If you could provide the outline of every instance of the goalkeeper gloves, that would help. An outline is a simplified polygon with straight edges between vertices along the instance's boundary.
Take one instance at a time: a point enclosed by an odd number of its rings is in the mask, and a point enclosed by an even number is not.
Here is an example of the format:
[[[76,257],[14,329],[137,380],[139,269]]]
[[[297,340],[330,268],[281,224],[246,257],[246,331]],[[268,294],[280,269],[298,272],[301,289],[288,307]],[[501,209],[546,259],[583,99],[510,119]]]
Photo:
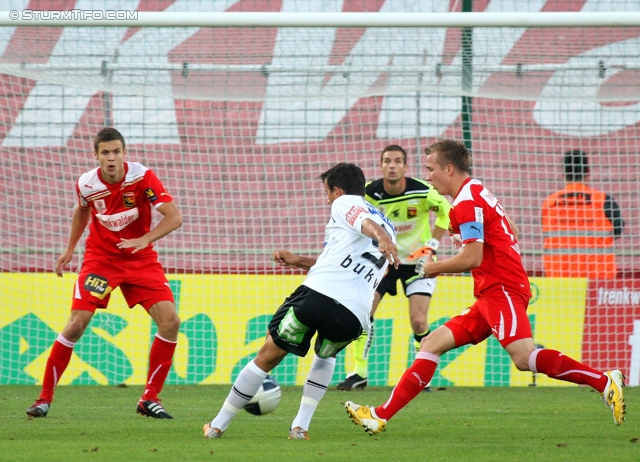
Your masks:
[[[425,277],[424,265],[428,262],[436,261],[436,253],[439,246],[439,241],[433,238],[428,241],[426,245],[410,255],[408,260],[411,260],[419,257],[419,259],[415,269],[415,272],[421,277]]]

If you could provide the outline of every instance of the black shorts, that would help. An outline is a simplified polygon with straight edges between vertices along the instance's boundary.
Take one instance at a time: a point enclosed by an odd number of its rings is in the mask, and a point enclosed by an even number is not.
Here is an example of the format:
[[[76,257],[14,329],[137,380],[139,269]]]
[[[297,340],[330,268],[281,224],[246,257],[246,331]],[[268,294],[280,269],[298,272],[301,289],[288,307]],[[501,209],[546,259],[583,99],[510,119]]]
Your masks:
[[[348,309],[333,299],[317,292],[301,284],[278,309],[269,323],[269,332],[276,345],[288,352],[301,357],[307,355],[312,337],[317,333],[314,349],[317,356],[324,358],[334,356],[362,334],[362,327],[357,317]]]
[[[401,281],[404,292],[406,296],[417,294],[423,295],[432,296],[435,289],[435,278],[417,278],[416,267],[415,265],[401,265],[396,270],[393,266],[389,265],[387,272],[376,289],[382,298],[387,293],[392,296],[397,296],[397,280]],[[411,289],[407,295],[407,288],[409,284],[406,282],[412,279],[411,284]]]

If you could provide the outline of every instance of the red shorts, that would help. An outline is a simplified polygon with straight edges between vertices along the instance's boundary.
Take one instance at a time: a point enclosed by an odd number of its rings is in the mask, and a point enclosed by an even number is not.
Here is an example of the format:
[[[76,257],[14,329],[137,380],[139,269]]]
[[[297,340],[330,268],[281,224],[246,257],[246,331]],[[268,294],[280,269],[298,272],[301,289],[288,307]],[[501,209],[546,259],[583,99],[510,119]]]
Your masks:
[[[500,343],[504,347],[517,340],[528,338],[532,338],[531,326],[526,312],[528,307],[528,297],[518,292],[510,292],[502,286],[498,286],[482,293],[472,306],[459,315],[452,318],[444,324],[453,332],[457,347],[469,344],[478,344],[487,338],[493,333]]]
[[[97,308],[107,308],[111,292],[119,287],[130,309],[140,303],[147,311],[153,304],[163,301],[174,301],[172,292],[161,265],[157,259],[157,254],[153,254],[139,258],[130,259],[114,258],[98,258],[91,256],[84,261],[74,287],[72,310],[82,310],[94,312]]]

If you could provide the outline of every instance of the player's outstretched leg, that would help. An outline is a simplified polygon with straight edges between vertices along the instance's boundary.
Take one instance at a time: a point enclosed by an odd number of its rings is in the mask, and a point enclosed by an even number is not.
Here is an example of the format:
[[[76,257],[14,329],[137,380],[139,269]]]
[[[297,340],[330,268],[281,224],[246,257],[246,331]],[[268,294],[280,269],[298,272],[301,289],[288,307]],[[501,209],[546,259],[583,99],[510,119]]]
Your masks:
[[[169,414],[167,412],[160,403],[159,399],[155,400],[140,400],[137,405],[137,409],[136,410],[138,414],[148,417],[151,417],[161,419],[173,419],[173,417]]]
[[[34,417],[46,417],[51,403],[43,399],[37,399],[33,405],[26,410],[27,415]]]
[[[203,426],[205,438],[220,438],[236,415],[240,412],[257,392],[262,382],[269,375],[257,366],[254,359],[242,369],[236,378],[220,410],[214,419]]]
[[[420,350],[421,340],[430,334],[431,332],[428,328],[427,331],[421,334],[415,334],[414,332],[414,348],[416,355]],[[421,392],[425,392],[429,393],[432,391],[431,386],[431,380],[424,388]]]
[[[623,388],[625,387],[624,376],[619,370],[613,370],[611,371],[604,372],[608,379],[607,385],[602,395],[602,400],[605,405],[611,409],[615,425],[620,425],[625,420],[626,408],[626,404],[624,400],[624,393]]]
[[[300,427],[294,427],[290,429],[288,439],[291,440],[309,440],[308,432]]]
[[[421,392],[431,379],[440,360],[438,356],[428,352],[419,352],[412,366],[406,370],[394,388],[389,398],[385,404],[376,408],[369,406],[361,406],[348,401],[344,404],[353,422],[364,427],[369,434],[379,433],[385,429],[388,421]]]
[[[375,412],[375,408],[371,406],[358,405],[350,401],[345,401],[345,407],[349,416],[354,423],[363,427],[367,433],[371,435],[376,434],[385,430],[387,424],[387,420],[378,417]]]
[[[203,427],[204,435],[205,438],[213,439],[217,438],[221,438],[224,432],[217,428],[213,427],[211,427],[210,423],[206,423]]]
[[[556,350],[548,349],[535,349],[529,358],[529,369],[533,372],[541,372],[552,378],[582,385],[588,385],[601,393],[603,403],[610,408],[613,414],[614,424],[619,425],[624,421],[626,410],[624,398],[624,375],[618,370],[614,370],[603,372],[598,371],[567,356]]]

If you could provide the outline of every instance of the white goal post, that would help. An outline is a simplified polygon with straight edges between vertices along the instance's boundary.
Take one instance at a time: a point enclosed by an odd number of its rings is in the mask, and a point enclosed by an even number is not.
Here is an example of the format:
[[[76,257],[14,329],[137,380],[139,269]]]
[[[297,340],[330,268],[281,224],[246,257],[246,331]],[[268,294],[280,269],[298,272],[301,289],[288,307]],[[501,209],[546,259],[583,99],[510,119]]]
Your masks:
[[[19,12],[0,11],[0,26],[36,27],[214,27],[221,28],[244,27],[330,27],[361,28],[384,27],[391,28],[444,27],[458,28],[463,27],[532,27],[539,28],[562,27],[636,27],[640,25],[640,12],[541,12],[451,13],[387,13],[353,12],[328,13],[318,12],[309,13],[293,12],[223,12],[219,13],[163,12],[140,12],[136,11],[120,12],[112,11],[112,19],[99,19],[109,13],[105,11],[97,13],[74,10],[55,12],[26,10]]]

